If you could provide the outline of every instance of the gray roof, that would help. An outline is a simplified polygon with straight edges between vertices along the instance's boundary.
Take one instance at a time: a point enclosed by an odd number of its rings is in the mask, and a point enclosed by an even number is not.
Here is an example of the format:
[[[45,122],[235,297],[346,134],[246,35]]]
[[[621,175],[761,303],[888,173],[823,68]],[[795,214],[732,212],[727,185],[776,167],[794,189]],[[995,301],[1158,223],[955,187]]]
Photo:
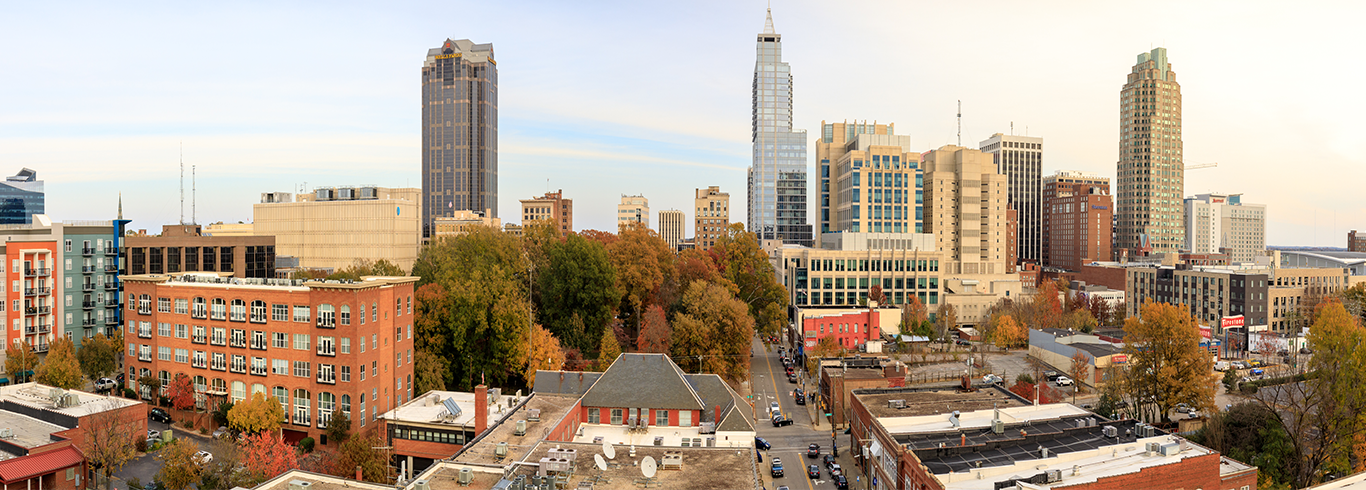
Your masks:
[[[716,374],[687,374],[687,379],[705,405],[701,421],[710,421],[715,420],[715,411],[719,407],[721,411],[721,423],[717,425],[717,430],[730,431],[753,431],[754,427],[747,416],[738,413],[741,406],[748,408],[748,404]]]
[[[704,404],[686,380],[685,375],[670,358],[662,354],[625,353],[620,355],[582,397],[582,405],[586,407],[631,407],[688,410],[703,410]]]
[[[534,392],[566,395],[583,396],[604,373],[594,372],[552,371],[538,370],[535,376],[533,388]]]

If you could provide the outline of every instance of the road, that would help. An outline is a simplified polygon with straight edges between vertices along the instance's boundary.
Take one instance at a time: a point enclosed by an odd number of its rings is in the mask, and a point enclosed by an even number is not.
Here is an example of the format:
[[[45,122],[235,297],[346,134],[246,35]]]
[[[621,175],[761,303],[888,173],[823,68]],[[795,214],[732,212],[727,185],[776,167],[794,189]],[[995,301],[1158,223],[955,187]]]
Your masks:
[[[814,424],[815,415],[812,404],[797,405],[791,391],[801,386],[787,381],[784,368],[776,351],[766,351],[764,345],[756,340],[753,346],[755,355],[752,359],[750,377],[759,419],[755,422],[756,432],[773,446],[770,450],[760,452],[763,459],[759,465],[763,479],[764,488],[771,489],[786,486],[791,490],[836,489],[835,484],[819,459],[806,457],[809,443],[819,444],[821,455],[829,454],[832,442],[829,422]],[[862,473],[853,464],[853,459],[847,449],[848,436],[841,433],[838,462],[845,470],[851,489],[867,488],[861,480],[855,482],[854,475]],[[784,415],[795,421],[791,426],[774,427],[767,415],[767,406],[777,400]],[[775,456],[783,462],[785,477],[771,478],[771,460]],[[807,477],[807,467],[810,463],[819,465],[821,476],[818,480]]]
[[[112,487],[119,490],[128,490],[127,480],[136,478],[143,484],[151,482],[161,466],[161,461],[156,459],[156,453],[148,452],[127,463],[120,471],[115,473]],[[149,420],[148,425],[149,430],[165,431],[170,427],[173,431],[173,437],[183,439],[196,445],[199,450],[208,450],[212,453],[216,452],[211,448],[212,442],[209,438],[186,435],[187,429],[178,425],[172,428],[165,423]]]

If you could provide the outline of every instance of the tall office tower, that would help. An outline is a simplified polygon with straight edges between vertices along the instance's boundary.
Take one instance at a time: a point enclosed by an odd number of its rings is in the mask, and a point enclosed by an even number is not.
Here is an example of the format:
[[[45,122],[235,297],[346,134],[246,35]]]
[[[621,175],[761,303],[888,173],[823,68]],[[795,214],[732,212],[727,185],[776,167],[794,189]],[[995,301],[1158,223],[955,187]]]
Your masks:
[[[729,194],[721,192],[718,186],[711,186],[705,189],[696,189],[695,204],[695,216],[694,237],[695,247],[700,250],[707,250],[714,246],[717,240],[724,235],[729,224]]]
[[[1109,179],[1082,172],[1070,171],[1059,171],[1043,178],[1042,265],[1078,271],[1081,265],[1096,261],[1106,261],[1112,258],[1113,206]]]
[[[625,230],[628,223],[635,223],[645,228],[649,228],[649,210],[648,199],[641,195],[637,195],[631,196],[623,194],[620,202],[617,207],[617,214],[616,218],[619,231]]]
[[[1007,193],[1007,177],[998,172],[992,158],[979,150],[950,145],[925,153],[922,163],[924,175],[924,200],[923,227],[925,233],[934,233],[938,250],[944,254],[946,261],[943,271],[948,274],[1007,274],[1006,239],[1008,235],[1006,205]]]
[[[1185,200],[1185,215],[1186,221],[1184,249],[1194,253],[1228,253],[1231,263],[1247,263],[1264,254],[1266,248],[1265,239],[1265,204],[1241,203],[1241,194],[1199,194]]]
[[[685,233],[685,213],[678,210],[660,210],[658,219],[659,225],[658,232],[663,240],[672,248],[676,250],[683,240]]]
[[[817,158],[821,177],[821,197],[820,220],[821,233],[838,232],[921,233],[922,174],[919,166],[920,154],[911,150],[909,136],[894,134],[894,124],[860,123],[826,123],[822,121],[822,136],[816,143]]]
[[[1118,193],[1115,253],[1177,252],[1184,242],[1184,227],[1182,221],[1184,171],[1182,154],[1180,89],[1164,48],[1155,48],[1151,52],[1140,54],[1122,90],[1120,155],[1117,166]]]
[[[497,68],[492,44],[475,44],[468,40],[448,40],[439,48],[430,49],[422,68],[422,190],[422,237],[432,237],[434,217],[452,217],[455,210],[491,211],[489,218],[498,217],[497,96],[498,92]]]
[[[1017,211],[1018,234],[1014,245],[1016,249],[1014,254],[1017,260],[1038,262],[1041,258],[1042,237],[1041,226],[1042,204],[1041,195],[1042,138],[997,134],[980,143],[979,147],[984,153],[991,154],[999,172],[1007,176],[1009,184],[1008,197],[1009,207]]]
[[[757,53],[753,84],[752,123],[753,163],[748,170],[747,207],[747,226],[759,240],[778,239],[785,243],[809,246],[813,243],[811,229],[807,221],[807,182],[806,131],[793,129],[792,114],[792,79],[788,64],[781,59],[781,35],[775,33],[770,10],[767,16],[763,33],[757,36]]]
[[[553,193],[547,192],[543,197],[520,200],[522,211],[522,226],[526,227],[536,220],[552,224],[557,230],[560,236],[565,236],[573,230],[573,208],[571,199],[564,199],[561,189]]]
[[[28,168],[24,168],[14,176],[7,177],[4,182],[0,184],[0,224],[31,224],[33,214],[45,214],[45,205],[44,182],[36,179],[36,171]]]

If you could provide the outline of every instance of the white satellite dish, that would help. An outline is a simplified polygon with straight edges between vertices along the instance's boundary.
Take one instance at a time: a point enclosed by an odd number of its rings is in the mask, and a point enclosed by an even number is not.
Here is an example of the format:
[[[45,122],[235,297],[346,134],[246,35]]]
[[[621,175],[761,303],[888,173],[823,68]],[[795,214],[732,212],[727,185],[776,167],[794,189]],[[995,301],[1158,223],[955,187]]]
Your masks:
[[[657,464],[654,458],[650,456],[645,456],[641,463],[641,470],[643,475],[647,478],[654,478],[657,471]]]
[[[604,441],[603,444],[603,455],[608,459],[614,459],[615,455],[615,451],[614,448],[610,442]]]
[[[600,471],[604,471],[608,468],[606,462],[601,454],[595,454],[594,457],[595,465]]]

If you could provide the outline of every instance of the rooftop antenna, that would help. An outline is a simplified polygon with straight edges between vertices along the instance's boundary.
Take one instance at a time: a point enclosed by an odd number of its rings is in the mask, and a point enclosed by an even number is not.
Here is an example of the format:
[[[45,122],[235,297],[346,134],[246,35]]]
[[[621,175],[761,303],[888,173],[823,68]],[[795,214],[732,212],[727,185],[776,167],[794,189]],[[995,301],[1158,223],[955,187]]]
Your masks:
[[[184,196],[183,179],[184,175],[183,154],[183,141],[180,144],[180,214],[180,224],[185,225],[184,216]]]
[[[195,224],[197,220],[197,204],[196,170],[197,166],[192,165],[192,217],[191,224]],[[182,218],[183,220],[183,213]]]
[[[957,120],[958,124],[957,139],[957,146],[961,146],[961,115],[962,117],[961,108],[961,100],[958,100],[958,105]]]
[[[1014,132],[1013,125],[1013,120],[1010,124],[1011,135],[1013,136],[1014,135],[1013,130]]]

